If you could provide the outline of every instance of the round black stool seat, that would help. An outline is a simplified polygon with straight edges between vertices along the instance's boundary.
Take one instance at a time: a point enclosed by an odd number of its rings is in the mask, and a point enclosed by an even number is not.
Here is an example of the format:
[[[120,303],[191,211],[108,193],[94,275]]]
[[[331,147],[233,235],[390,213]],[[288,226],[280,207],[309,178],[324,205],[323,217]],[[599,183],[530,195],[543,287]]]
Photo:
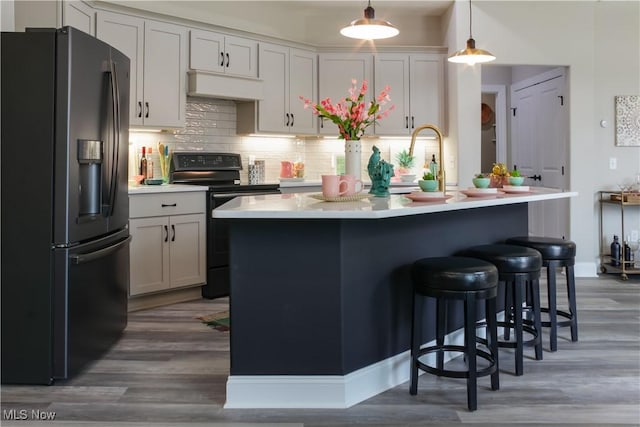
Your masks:
[[[547,237],[525,236],[518,236],[506,240],[505,243],[512,245],[518,245],[534,249],[540,252],[544,261],[553,260],[564,260],[575,264],[576,245],[573,241],[556,238]]]
[[[542,264],[542,258],[540,254],[534,250],[521,246],[501,244],[490,244],[471,247],[463,251],[464,256],[476,257],[490,262],[496,266],[500,274],[511,273],[526,273],[540,271]]]
[[[469,410],[477,410],[477,377],[491,375],[491,388],[496,391],[499,387],[498,350],[496,307],[498,272],[494,265],[483,260],[465,257],[438,257],[421,259],[413,263],[411,270],[413,285],[413,305],[411,351],[411,371],[410,394],[417,395],[418,374],[420,370],[440,376],[467,379],[467,401]],[[445,344],[447,313],[447,301],[462,300],[464,305],[464,345]],[[424,297],[436,298],[436,344],[421,348],[424,341],[422,333],[423,309]],[[444,369],[444,354],[446,353],[463,353],[467,365],[465,370]],[[485,301],[486,327],[486,338],[477,336],[477,303],[480,299]],[[436,357],[435,366],[419,359],[422,356],[434,353]],[[484,366],[478,366],[477,357],[485,360]]]
[[[427,258],[421,259],[415,262],[412,267],[412,277],[415,289],[418,292],[429,289],[436,290],[461,291],[475,291],[492,288],[495,288],[497,280],[497,271],[493,264],[473,258],[457,257],[437,257],[435,258]]]
[[[488,244],[471,247],[460,252],[459,255],[477,258],[490,262],[497,267],[499,275],[499,281],[505,283],[505,320],[498,322],[498,326],[503,327],[504,331],[503,339],[498,342],[499,347],[515,349],[515,372],[518,376],[523,374],[523,349],[526,345],[535,347],[535,360],[542,360],[541,314],[539,292],[539,278],[542,265],[542,256],[538,251],[524,246],[503,244]],[[521,306],[526,295],[527,301],[531,300],[530,305]],[[531,313],[531,320],[522,318],[524,313]],[[525,332],[530,335],[532,339],[524,340],[523,336]],[[513,329],[515,341],[509,338]]]
[[[512,245],[519,245],[537,250],[541,253],[543,260],[543,266],[547,268],[548,307],[542,307],[540,311],[548,313],[549,320],[542,322],[542,326],[550,327],[550,351],[557,351],[557,328],[567,326],[571,327],[571,338],[573,342],[578,341],[577,308],[574,270],[576,250],[576,245],[573,241],[549,237],[527,236],[519,236],[507,239],[506,243]],[[556,299],[556,272],[557,268],[565,268],[566,286],[569,310],[558,310]],[[558,316],[567,320],[557,321]]]

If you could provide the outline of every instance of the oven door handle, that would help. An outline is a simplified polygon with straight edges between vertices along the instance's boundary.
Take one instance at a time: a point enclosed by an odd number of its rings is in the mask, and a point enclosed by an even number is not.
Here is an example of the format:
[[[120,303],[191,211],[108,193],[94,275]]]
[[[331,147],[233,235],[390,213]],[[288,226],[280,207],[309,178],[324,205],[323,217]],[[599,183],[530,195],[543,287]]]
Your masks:
[[[280,191],[274,190],[275,191],[255,192],[248,192],[242,193],[244,192],[232,193],[215,193],[211,196],[215,199],[231,198],[241,196],[256,196],[272,194],[281,194]]]

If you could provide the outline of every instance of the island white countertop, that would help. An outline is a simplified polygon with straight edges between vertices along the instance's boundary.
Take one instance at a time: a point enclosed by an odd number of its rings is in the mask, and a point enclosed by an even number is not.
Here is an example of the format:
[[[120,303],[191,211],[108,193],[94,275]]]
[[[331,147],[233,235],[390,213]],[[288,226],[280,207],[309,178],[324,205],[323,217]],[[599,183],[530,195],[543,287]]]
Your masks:
[[[297,193],[274,195],[244,196],[238,197],[213,210],[212,217],[230,219],[377,219],[485,207],[574,197],[579,194],[576,192],[538,187],[532,187],[529,193],[500,193],[496,196],[484,197],[468,197],[458,191],[448,191],[446,196],[453,196],[445,201],[415,202],[399,194],[392,194],[387,197],[371,197],[360,201],[338,202],[327,202],[311,198],[312,193]]]

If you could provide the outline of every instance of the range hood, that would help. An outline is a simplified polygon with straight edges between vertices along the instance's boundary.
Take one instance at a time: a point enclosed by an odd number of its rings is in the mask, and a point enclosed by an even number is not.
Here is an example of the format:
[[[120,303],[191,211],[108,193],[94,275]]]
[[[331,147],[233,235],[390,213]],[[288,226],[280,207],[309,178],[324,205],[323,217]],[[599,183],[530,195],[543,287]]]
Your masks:
[[[188,95],[193,96],[217,98],[246,101],[256,100],[260,100],[264,98],[263,81],[259,79],[236,76],[229,76],[223,74],[193,70],[195,71],[188,71]]]

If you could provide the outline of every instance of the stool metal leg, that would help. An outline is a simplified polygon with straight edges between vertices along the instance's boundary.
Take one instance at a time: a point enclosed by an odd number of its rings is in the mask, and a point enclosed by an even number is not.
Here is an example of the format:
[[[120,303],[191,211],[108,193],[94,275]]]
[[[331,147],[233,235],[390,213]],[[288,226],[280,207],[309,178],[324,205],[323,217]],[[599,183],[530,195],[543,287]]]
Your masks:
[[[476,302],[475,295],[468,294],[464,301],[464,335],[466,351],[468,372],[467,383],[467,392],[468,408],[471,412],[477,409],[477,371],[476,348],[476,329],[475,325],[476,321]]]
[[[550,349],[552,352],[557,351],[557,316],[556,293],[556,276],[557,262],[553,261],[549,261],[547,267],[548,297],[548,311],[550,331]]]
[[[417,366],[418,354],[420,349],[422,330],[421,323],[422,325],[422,317],[423,297],[414,292],[413,297],[412,321],[411,358],[410,395],[417,395],[418,371],[418,364]]]
[[[443,349],[446,330],[446,316],[447,310],[446,301],[442,299],[438,299],[436,309],[436,319],[437,317],[436,326],[436,345],[442,348],[437,352],[436,357],[437,358],[436,365],[438,369],[442,370],[444,366],[444,351]]]
[[[567,284],[567,289],[569,306],[570,310],[571,320],[571,338],[573,342],[579,341],[578,340],[577,311],[577,307],[575,285],[574,266],[573,265],[569,266],[566,266],[565,269]]]
[[[489,351],[493,357],[496,368],[495,372],[491,374],[491,390],[499,390],[499,354],[497,329],[496,308],[496,298],[490,298],[485,301],[485,308],[487,324],[486,336],[487,340],[487,344]]]
[[[523,375],[523,318],[522,314],[523,290],[525,283],[524,278],[517,276],[514,283],[512,306],[513,306],[514,322],[514,332],[516,340],[515,355],[515,368],[516,376],[520,376]]]
[[[543,360],[542,337],[542,333],[540,301],[539,278],[534,280],[530,281],[529,286],[531,293],[531,303],[533,314],[533,318],[534,328],[537,334],[535,348],[535,354],[536,360]]]

